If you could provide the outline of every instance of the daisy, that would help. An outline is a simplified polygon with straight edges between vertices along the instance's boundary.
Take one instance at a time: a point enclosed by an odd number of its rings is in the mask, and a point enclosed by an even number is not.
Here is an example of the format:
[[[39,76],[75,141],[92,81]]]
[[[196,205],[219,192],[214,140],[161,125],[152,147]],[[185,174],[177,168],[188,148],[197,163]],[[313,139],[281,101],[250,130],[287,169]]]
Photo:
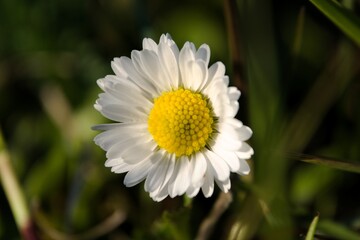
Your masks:
[[[221,62],[217,62],[209,67],[210,51],[209,46],[205,44],[196,49],[193,43],[186,42],[180,51],[177,46],[168,34],[162,35],[158,44],[148,37],[143,40],[143,50],[131,52],[131,58],[125,57],[116,58],[112,61],[111,66],[115,74],[98,80],[97,83],[104,92],[100,94],[94,106],[102,115],[116,123],[97,125],[93,129],[104,131],[94,138],[96,144],[106,151],[105,167],[110,167],[113,173],[126,173],[124,183],[128,188],[145,180],[144,188],[153,200],[160,201],[168,196],[173,197],[185,194],[189,197],[194,197],[201,190],[205,197],[210,197],[214,190],[214,182],[224,193],[230,189],[230,171],[242,175],[249,173],[250,169],[246,161],[253,154],[253,150],[246,142],[252,135],[251,129],[235,118],[239,105],[240,90],[228,86],[229,80],[225,73],[225,67]]]

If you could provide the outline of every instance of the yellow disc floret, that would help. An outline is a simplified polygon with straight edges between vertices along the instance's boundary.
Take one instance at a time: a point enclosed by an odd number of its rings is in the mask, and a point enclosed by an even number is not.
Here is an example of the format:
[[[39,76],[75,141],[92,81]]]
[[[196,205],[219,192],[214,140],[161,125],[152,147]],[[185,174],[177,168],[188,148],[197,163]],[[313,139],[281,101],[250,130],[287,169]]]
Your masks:
[[[149,115],[148,122],[148,129],[159,147],[165,149],[168,153],[173,153],[178,157],[184,155],[190,155],[197,152],[205,147],[210,137],[213,132],[214,120],[212,108],[208,99],[200,93],[185,89],[179,89],[174,91],[166,92],[154,100],[154,105]]]

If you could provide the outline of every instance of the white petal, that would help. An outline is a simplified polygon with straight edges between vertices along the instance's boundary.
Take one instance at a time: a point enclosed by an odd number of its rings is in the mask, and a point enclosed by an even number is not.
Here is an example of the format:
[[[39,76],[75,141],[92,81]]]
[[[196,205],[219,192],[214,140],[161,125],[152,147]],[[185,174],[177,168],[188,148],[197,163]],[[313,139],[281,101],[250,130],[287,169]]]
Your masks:
[[[151,50],[157,52],[157,43],[156,45],[155,41],[150,38],[144,38],[143,41],[143,49]]]
[[[161,188],[165,188],[168,183],[173,174],[174,171],[176,158],[174,154],[172,154],[168,157],[167,161],[169,162],[165,174]]]
[[[208,45],[206,44],[202,44],[197,51],[195,55],[195,59],[200,59],[204,61],[206,66],[207,67],[209,63],[210,57],[210,49]]]
[[[242,142],[237,140],[231,139],[229,139],[227,135],[222,133],[218,133],[220,134],[217,134],[214,141],[214,145],[219,145],[215,147],[217,147],[230,151],[239,151],[239,148],[240,150],[242,146]]]
[[[124,162],[122,158],[115,158],[111,159],[107,159],[105,163],[105,166],[108,167],[113,167],[115,166],[124,164]]]
[[[160,91],[161,92],[170,91],[171,89],[170,82],[167,78],[165,74],[164,68],[161,64],[158,57],[154,52],[146,50],[143,50],[140,54],[141,68],[145,75],[146,74],[148,80],[153,82],[154,86],[155,84]]]
[[[235,87],[229,87],[228,90],[228,94],[231,101],[236,101],[240,98],[241,92]]]
[[[221,116],[225,116],[224,113],[228,112],[223,108],[230,108],[229,104],[230,102],[228,96],[226,92],[226,85],[224,85],[224,83],[222,79],[215,79],[204,90],[205,95],[209,97],[213,107],[215,115],[221,117]]]
[[[117,165],[112,167],[111,170],[111,171],[115,173],[120,173],[118,174],[122,173],[127,172],[133,168],[134,167],[130,165],[123,162]]]
[[[168,32],[167,34],[162,34],[160,37],[160,39],[159,44],[164,43],[169,44],[170,46],[171,41],[173,41],[171,36]]]
[[[214,175],[215,178],[221,181],[223,181],[229,178],[230,172],[229,168],[225,161],[220,157],[211,151],[207,150],[205,150],[204,153],[209,164],[212,168]]]
[[[167,74],[167,79],[170,83],[173,88],[175,89],[179,87],[179,69],[177,59],[174,53],[168,45],[169,44],[164,43],[160,43],[159,46],[159,57],[161,65],[163,66]]]
[[[127,122],[142,121],[147,118],[147,114],[144,110],[139,107],[140,108],[129,108],[129,107],[125,105],[113,104],[109,104],[107,105],[100,105],[102,109],[98,110],[107,118],[118,122]]]
[[[207,162],[204,155],[200,152],[199,152],[191,159],[192,163],[193,170],[192,175],[192,185],[196,187],[201,186],[203,182],[204,177],[207,167]]]
[[[190,198],[192,198],[196,196],[200,190],[200,187],[195,187],[191,185],[190,185],[186,192],[186,195]]]
[[[149,194],[151,198],[155,201],[159,202],[166,198],[169,195],[168,190],[166,184],[164,187],[152,192],[149,193],[151,194]]]
[[[226,138],[232,141],[241,141],[242,139],[242,135],[239,133],[244,132],[240,129],[242,128],[238,129],[237,129],[232,126],[228,124],[218,124],[218,131],[225,136],[226,136]]]
[[[253,134],[252,130],[248,127],[246,126],[244,126],[238,130],[237,131],[238,135],[239,133],[239,139],[243,141],[245,141],[249,139],[252,135]]]
[[[164,43],[168,45],[171,49],[176,59],[180,58],[179,57],[179,51],[178,47],[175,42],[174,42],[169,34],[166,34],[161,36],[159,45]]]
[[[97,131],[104,131],[114,129],[121,125],[121,124],[125,124],[123,123],[110,123],[108,124],[100,124],[92,126],[91,129]]]
[[[98,79],[96,82],[99,87],[104,91],[105,91],[104,79]]]
[[[189,88],[194,91],[198,91],[202,88],[205,83],[205,79],[207,79],[207,67],[204,61],[203,60],[199,60],[197,61],[193,61],[189,62],[188,74],[191,76],[191,81],[189,81]]]
[[[179,66],[181,77],[181,81],[182,85],[186,88],[190,88],[192,79],[192,71],[190,70],[191,64],[195,59],[194,52],[190,43],[188,42],[186,42],[181,50],[179,54]]]
[[[153,182],[159,181],[159,176],[156,175],[155,173],[156,173],[158,168],[162,168],[165,160],[165,154],[164,154],[161,152],[157,151],[156,153],[151,156],[150,160],[152,164],[149,170],[149,173],[144,185],[144,187],[145,191],[149,192],[154,191],[155,188],[151,185],[155,183]]]
[[[176,160],[175,168],[173,174],[172,178],[170,179],[168,187],[169,194],[172,198],[173,197],[181,195],[185,193],[190,183],[189,168],[190,165],[187,157],[180,157],[180,158]]]
[[[214,147],[213,151],[227,163],[229,167],[231,172],[236,172],[239,170],[240,166],[240,161],[236,154],[234,152],[230,151],[226,151],[222,149],[215,149]]]
[[[132,51],[131,55],[132,59],[130,59],[126,57],[121,57],[119,61],[123,67],[127,72],[129,76],[129,79],[132,81],[146,92],[150,93],[151,96],[155,96],[159,94],[159,91],[151,82],[144,78],[144,74],[140,68],[139,70],[140,72],[137,71],[135,65],[134,67],[134,63],[139,62],[139,51]]]
[[[157,145],[154,141],[149,141],[151,142],[144,142],[139,144],[135,144],[131,146],[130,146],[121,153],[121,156],[124,160],[126,162],[129,164],[136,164],[141,161],[145,159],[147,159],[154,154],[154,149],[155,149]]]
[[[141,123],[137,124],[136,123],[132,124],[126,124],[121,125],[117,124],[110,130],[105,131],[97,135],[94,139],[95,143],[105,150],[107,150],[113,145],[120,142],[124,141],[128,138],[135,138],[140,137],[145,134],[147,133],[147,124]]]
[[[219,123],[222,124],[228,124],[234,127],[235,128],[240,128],[244,125],[243,124],[240,120],[233,118],[221,118],[220,120],[219,118]]]
[[[169,158],[168,154],[160,154],[163,155],[161,159],[157,163],[152,166],[150,170],[149,175],[145,182],[145,190],[149,192],[152,192],[159,189],[165,184],[166,184],[172,174],[172,173],[174,169],[175,162],[174,158]]]
[[[222,82],[223,85],[224,83],[222,79],[225,75],[225,68],[224,64],[220,62],[215,62],[208,70],[208,77],[206,83],[201,91],[208,95],[210,97],[209,92],[213,84],[215,84],[215,82]]]
[[[226,111],[224,111],[224,115],[228,117],[235,117],[239,109],[239,103],[237,101],[234,101],[230,102],[227,106]]]
[[[128,73],[127,72],[122,65],[120,61],[120,58],[114,58],[114,59],[111,63],[111,67],[115,74],[120,77],[126,78],[128,77]]]
[[[236,153],[239,158],[244,159],[249,159],[254,152],[252,148],[251,149],[250,145],[245,142],[242,142],[242,144],[240,148]]]
[[[107,76],[104,81],[103,86],[104,84],[104,91],[112,96],[120,102],[127,105],[130,104],[139,106],[139,102],[142,102],[141,106],[145,106],[149,108],[151,108],[153,104],[150,100],[152,100],[150,96],[148,95],[141,89],[135,84],[127,79],[118,78],[117,76],[117,82],[114,82],[110,80],[110,79],[115,76]]]
[[[110,147],[106,154],[107,158],[115,158],[122,157],[122,155],[125,151],[131,147],[135,146],[139,146],[139,148],[140,150],[142,145],[143,147],[143,144],[149,142],[149,136],[143,135],[145,136],[130,138],[128,138],[121,142],[118,142]]]
[[[240,167],[238,171],[236,173],[241,175],[245,175],[249,174],[250,170],[250,168],[248,164],[245,160],[241,159],[240,160]]]
[[[211,172],[208,171],[206,175],[205,174],[204,182],[201,188],[203,193],[206,198],[210,197],[213,193],[214,189],[214,177]]]
[[[127,187],[131,187],[136,185],[145,179],[148,174],[150,168],[152,164],[150,160],[147,159],[147,160],[142,161],[135,165],[126,175],[124,179],[124,185]]]
[[[223,77],[225,74],[225,65],[221,62],[215,62],[209,69],[209,76],[208,74],[209,79],[214,79]]]
[[[229,178],[224,181],[222,181],[222,182],[215,179],[215,181],[219,188],[225,193],[227,193],[231,187],[231,182]]]
[[[151,102],[141,101],[145,104],[141,105],[140,106],[141,100],[136,101],[134,98],[133,101],[128,100],[120,100],[119,98],[115,98],[111,95],[107,93],[101,93],[96,101],[95,108],[97,110],[104,115],[109,114],[115,116],[120,116],[119,119],[145,119],[146,120],[149,113],[153,105]],[[125,111],[128,116],[122,116]],[[118,120],[114,120],[120,122],[122,122]]]

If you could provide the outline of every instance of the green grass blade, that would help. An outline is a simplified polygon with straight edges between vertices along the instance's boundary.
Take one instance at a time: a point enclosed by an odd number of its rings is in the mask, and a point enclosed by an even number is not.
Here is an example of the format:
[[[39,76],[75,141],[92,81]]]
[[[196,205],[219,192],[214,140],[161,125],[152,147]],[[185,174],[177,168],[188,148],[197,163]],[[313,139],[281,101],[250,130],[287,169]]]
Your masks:
[[[322,13],[340,29],[360,47],[360,19],[355,15],[336,2],[331,0],[310,0],[310,2],[316,6]]]
[[[315,156],[302,154],[303,155],[296,156],[297,159],[308,163],[325,166],[328,167],[344,171],[352,172],[356,173],[360,173],[360,165],[359,163],[344,161],[322,157]]]
[[[23,189],[17,177],[8,152],[6,148],[5,140],[3,138],[2,132],[0,128],[0,186],[2,186],[4,190],[5,195],[8,201],[15,220],[15,222],[24,240],[25,239],[37,239],[32,226],[32,221],[30,213]]]
[[[329,220],[321,220],[318,225],[318,229],[331,236],[337,239],[357,240],[359,240],[360,239],[360,235],[356,232],[347,228],[344,226]]]
[[[305,240],[312,240],[314,239],[314,235],[316,230],[317,224],[319,220],[319,215],[317,215],[317,217],[316,215],[312,221],[306,236]]]
[[[253,159],[255,164],[252,169],[255,183],[259,193],[254,193],[248,196],[242,204],[238,218],[231,231],[229,239],[253,239],[258,229],[259,225],[263,223],[263,217],[270,221],[266,224],[272,225],[267,235],[272,235],[280,229],[288,229],[282,232],[284,239],[291,239],[292,221],[286,203],[278,207],[279,200],[284,194],[286,182],[285,178],[289,162],[282,155],[283,151],[281,139],[281,131],[284,123],[283,103],[280,82],[280,66],[278,53],[277,38],[273,20],[272,1],[248,0],[237,1],[241,25],[241,39],[243,46],[245,74],[248,84],[248,90],[245,94],[249,101],[248,105],[250,125],[255,134],[254,134],[250,142],[256,153]],[[272,174],[269,174],[269,169],[272,169]],[[262,211],[266,207],[267,211]]]
[[[341,41],[334,54],[328,61],[326,68],[322,72],[315,81],[295,113],[291,118],[285,131],[284,140],[288,152],[302,152],[311,139],[322,122],[326,114],[350,83],[357,71],[357,58],[353,46],[347,41]]]

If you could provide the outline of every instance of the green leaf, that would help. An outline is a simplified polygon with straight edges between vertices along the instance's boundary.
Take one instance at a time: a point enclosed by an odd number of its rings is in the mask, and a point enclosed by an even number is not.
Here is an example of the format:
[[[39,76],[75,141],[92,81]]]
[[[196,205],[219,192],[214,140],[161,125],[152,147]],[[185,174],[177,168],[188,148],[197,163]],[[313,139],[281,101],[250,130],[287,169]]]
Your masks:
[[[306,236],[305,240],[313,240],[314,238],[314,236],[316,229],[317,224],[319,220],[319,215],[317,215],[317,217],[316,215],[312,221]]]
[[[358,45],[360,46],[360,20],[358,17],[338,3],[332,0],[310,0],[310,2],[316,6],[320,11],[342,31]]]

